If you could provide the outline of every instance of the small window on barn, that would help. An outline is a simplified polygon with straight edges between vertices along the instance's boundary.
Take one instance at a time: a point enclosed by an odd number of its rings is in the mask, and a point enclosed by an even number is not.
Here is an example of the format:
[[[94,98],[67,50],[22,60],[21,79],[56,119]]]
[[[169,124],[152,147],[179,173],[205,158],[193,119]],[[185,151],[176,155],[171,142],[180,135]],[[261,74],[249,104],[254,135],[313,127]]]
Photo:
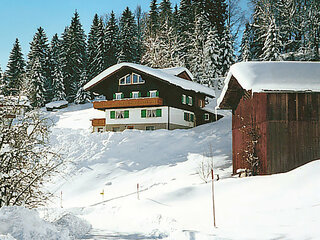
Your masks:
[[[119,84],[120,85],[125,85],[125,77],[121,78],[120,77]]]
[[[146,126],[146,130],[148,131],[152,131],[155,130],[155,126]]]
[[[210,117],[208,113],[205,113],[204,115],[204,119],[205,121],[209,121],[210,119]]]
[[[140,83],[145,83],[145,82],[139,74],[138,81]]]
[[[192,106],[193,104],[193,98],[190,96],[188,96],[188,100],[187,101],[188,105]]]
[[[141,93],[139,91],[135,91],[130,94],[131,96],[131,98],[135,98],[135,99],[140,97],[141,95]]]
[[[148,95],[152,98],[158,97],[159,96],[159,92],[157,90],[153,90],[148,92],[150,93]]]
[[[123,97],[123,93],[115,93],[115,99],[117,100],[121,100]]]

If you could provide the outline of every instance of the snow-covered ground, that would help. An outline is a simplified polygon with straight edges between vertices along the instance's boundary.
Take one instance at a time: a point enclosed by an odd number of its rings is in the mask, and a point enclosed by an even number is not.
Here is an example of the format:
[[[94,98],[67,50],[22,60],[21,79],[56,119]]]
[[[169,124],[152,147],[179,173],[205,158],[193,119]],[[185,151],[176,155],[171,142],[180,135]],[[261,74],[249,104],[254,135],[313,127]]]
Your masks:
[[[89,119],[103,116],[103,113],[92,109],[90,104],[79,106],[72,105],[65,109],[45,114],[56,124],[52,127],[51,143],[54,149],[62,154],[68,162],[62,171],[48,187],[55,195],[54,201],[45,208],[39,210],[41,216],[48,221],[55,221],[67,213],[87,221],[92,225],[92,230],[84,237],[78,234],[78,238],[93,239],[166,239],[174,240],[231,239],[320,239],[320,161],[315,161],[288,173],[269,176],[241,178],[231,177],[231,114],[227,113],[225,117],[217,122],[204,125],[192,129],[169,131],[165,130],[147,131],[127,130],[120,133],[91,133]],[[215,199],[217,228],[213,228],[211,183],[204,183],[197,173],[200,163],[210,160],[213,154],[214,172],[220,176],[220,180],[215,182]],[[138,200],[137,183],[140,191]]]

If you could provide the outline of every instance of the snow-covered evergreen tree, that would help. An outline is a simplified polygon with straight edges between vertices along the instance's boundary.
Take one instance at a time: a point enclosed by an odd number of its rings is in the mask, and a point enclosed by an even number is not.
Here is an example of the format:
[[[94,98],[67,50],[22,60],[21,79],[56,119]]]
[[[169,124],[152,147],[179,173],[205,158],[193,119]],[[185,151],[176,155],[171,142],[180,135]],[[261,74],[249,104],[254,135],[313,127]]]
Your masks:
[[[219,60],[219,55],[220,51],[219,47],[218,34],[216,29],[215,28],[211,28],[207,35],[207,38],[204,44],[204,61],[203,59],[204,65],[204,72],[203,77],[201,83],[214,88],[215,89],[220,89],[222,88],[222,84],[221,77],[222,76],[220,63]]]
[[[63,80],[62,68],[61,63],[61,42],[59,39],[57,34],[55,34],[52,39],[50,47],[50,62],[52,77],[52,83],[53,101],[64,100],[66,100],[65,90]]]
[[[4,81],[4,74],[3,74],[1,66],[0,67],[0,95],[3,95],[4,93],[5,82]]]
[[[28,84],[28,95],[32,101],[32,105],[36,107],[42,107],[46,102],[50,102],[53,98],[52,93],[52,86],[50,69],[49,62],[49,51],[48,40],[45,33],[43,28],[41,26],[37,31],[33,38],[33,40],[30,44],[30,50],[28,54],[27,69],[26,73]],[[34,101],[39,101],[39,104]],[[42,83],[39,82],[42,81]]]
[[[7,69],[5,73],[5,93],[8,94],[17,94],[21,89],[24,80],[25,68],[25,60],[24,60],[19,41],[20,40],[16,39],[11,52],[10,53],[9,60],[7,65]]]
[[[194,28],[193,22],[194,24],[193,10],[191,4],[191,0],[181,0],[180,3],[180,7],[178,13],[178,23],[177,30],[180,42],[185,46],[182,50],[183,53],[185,57],[184,61],[184,65],[189,68],[188,55],[189,51],[191,50],[193,46],[191,44]]]
[[[172,9],[170,0],[161,0],[160,4],[159,5],[159,22],[160,26],[163,26],[164,24],[168,24],[170,27],[172,23]]]
[[[86,103],[90,101],[90,92],[84,90],[83,87],[88,81],[87,75],[85,71],[84,71],[81,76],[79,89],[76,95],[75,102],[77,104],[82,104]]]
[[[139,53],[138,47],[137,30],[137,26],[133,15],[129,8],[127,7],[124,11],[121,17],[120,22],[120,27],[119,48],[119,57],[118,61],[121,62],[138,62],[140,58]]]
[[[46,104],[45,93],[44,83],[46,79],[46,78],[45,74],[43,70],[43,64],[39,56],[33,57],[33,61],[32,66],[28,71],[28,97],[30,101],[32,106],[38,108],[38,107],[42,107]]]
[[[281,59],[280,54],[280,48],[281,46],[279,29],[277,28],[274,17],[270,19],[270,24],[268,30],[268,31],[265,36],[265,41],[264,46],[262,49],[263,52],[261,58],[264,61],[277,61]]]
[[[146,35],[148,36],[155,37],[156,34],[159,29],[159,13],[157,4],[157,0],[151,0],[150,6],[150,10],[148,14],[147,27],[147,31]]]
[[[244,62],[251,60],[250,43],[250,24],[248,23],[246,23],[246,25],[245,29],[243,33],[240,51],[240,55],[239,60],[242,61],[246,61]]]
[[[99,18],[97,14],[94,15],[93,23],[92,23],[90,31],[88,35],[87,53],[88,55],[88,65],[87,67],[88,71],[88,75],[90,79],[91,79],[99,73],[97,69],[96,60],[97,62],[97,56],[99,55],[98,48],[98,32]]]
[[[72,103],[78,90],[77,86],[79,86],[79,80],[81,75],[86,69],[87,60],[86,43],[86,37],[83,29],[81,24],[78,12],[75,12],[73,17],[71,21],[71,25],[65,29],[63,34],[62,47],[62,62],[64,82],[65,89],[67,100]]]
[[[221,76],[226,76],[229,70],[231,65],[234,64],[235,60],[234,49],[233,44],[232,37],[228,28],[226,26],[226,28],[223,32],[223,36],[221,40],[220,49],[220,60],[221,66],[220,73],[221,71]]]
[[[118,27],[114,12],[112,11],[108,22],[107,23],[105,35],[106,37],[106,63],[105,68],[107,68],[117,63],[117,61],[119,53],[119,27]]]

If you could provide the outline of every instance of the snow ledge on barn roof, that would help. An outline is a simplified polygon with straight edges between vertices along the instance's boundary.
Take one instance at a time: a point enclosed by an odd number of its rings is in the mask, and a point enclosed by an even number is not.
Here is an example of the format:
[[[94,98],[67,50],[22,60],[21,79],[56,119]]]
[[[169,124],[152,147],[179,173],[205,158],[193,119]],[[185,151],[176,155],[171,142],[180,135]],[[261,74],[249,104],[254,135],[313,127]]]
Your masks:
[[[301,91],[320,92],[320,62],[292,62],[284,61],[282,62],[242,62],[232,65],[226,78],[224,88],[220,96],[217,101],[217,106],[219,106],[223,99],[228,89],[229,82],[232,76],[236,79],[243,89],[248,90],[252,90],[252,92],[280,91],[285,92],[296,92]]]
[[[120,63],[112,66],[108,68],[104,71],[95,77],[90,81],[84,85],[84,90],[88,90],[102,81],[114,72],[124,67],[129,67],[148,74],[161,79],[169,83],[180,87],[186,90],[190,90],[202,93],[207,95],[211,97],[215,97],[215,91],[212,89],[192,81],[186,80],[182,78],[174,76],[177,72],[182,73],[180,72],[186,71],[191,74],[190,77],[193,75],[185,68],[181,68],[163,69],[155,69],[145,66],[137,64],[123,62],[125,63]]]

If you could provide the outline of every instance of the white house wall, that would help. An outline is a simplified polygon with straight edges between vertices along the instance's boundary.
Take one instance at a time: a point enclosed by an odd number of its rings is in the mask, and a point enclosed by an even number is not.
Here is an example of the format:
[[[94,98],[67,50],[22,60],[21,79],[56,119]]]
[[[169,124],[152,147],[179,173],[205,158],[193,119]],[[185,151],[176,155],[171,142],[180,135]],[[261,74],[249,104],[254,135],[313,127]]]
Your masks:
[[[130,125],[139,124],[146,124],[150,125],[155,124],[167,124],[168,122],[168,107],[166,106],[163,106],[159,107],[154,107],[134,108],[112,109],[108,109],[104,112],[106,112],[106,124],[113,124],[111,125],[118,124]],[[169,111],[170,113],[170,124],[174,124],[186,127],[194,127],[194,123],[193,122],[189,122],[184,120],[184,112],[186,112],[190,113],[192,112],[182,110],[180,109],[170,107]],[[151,109],[161,109],[162,111],[161,117],[143,118],[141,116],[141,110],[149,110]],[[123,111],[125,110],[129,110],[129,118],[117,119],[111,119],[110,116],[110,112],[113,111]]]

